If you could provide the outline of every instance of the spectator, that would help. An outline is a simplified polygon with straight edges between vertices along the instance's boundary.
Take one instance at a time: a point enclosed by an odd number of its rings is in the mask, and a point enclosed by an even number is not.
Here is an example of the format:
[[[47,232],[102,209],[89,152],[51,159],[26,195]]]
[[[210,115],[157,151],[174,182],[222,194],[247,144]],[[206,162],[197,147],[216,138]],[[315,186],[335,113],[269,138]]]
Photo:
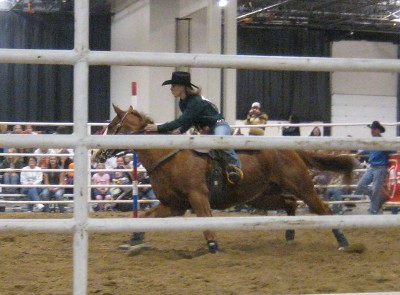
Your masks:
[[[55,134],[71,134],[72,132],[72,127],[70,126],[58,126],[55,131]]]
[[[144,187],[139,189],[138,199],[141,200],[157,200],[157,198],[152,187]],[[151,184],[150,182],[150,178],[147,173],[148,172],[143,172],[139,174],[139,179],[138,183],[142,185],[147,185]],[[151,202],[149,203],[145,203],[141,205],[141,209],[143,209],[147,207],[150,208],[157,206],[157,202]],[[142,167],[141,163],[139,167],[143,168],[143,165]]]
[[[300,128],[297,126],[290,126],[288,127],[284,127],[282,133],[283,136],[300,136]],[[294,124],[299,123],[299,121],[295,115],[291,114],[289,117],[289,123]]]
[[[8,125],[6,124],[0,124],[0,134],[7,134],[9,133],[8,129]],[[7,148],[0,148],[0,152],[3,153],[7,152]],[[6,158],[4,156],[0,156],[0,162],[4,162],[2,161]]]
[[[74,184],[74,171],[71,171],[67,172],[67,184],[72,185]],[[69,163],[68,168],[69,170],[73,170],[74,168],[74,162],[70,162],[72,163]]]
[[[322,134],[321,129],[317,126],[315,126],[309,135],[310,136],[322,136]]]
[[[44,184],[49,185],[66,185],[65,178],[65,172],[57,172],[51,171],[44,173]],[[58,201],[63,200],[64,196],[65,188],[61,187],[52,187],[50,188],[44,188],[41,194],[43,200],[49,200],[54,199]],[[49,165],[48,169],[62,169],[61,162],[60,158],[53,156],[49,156]],[[60,203],[58,206],[60,213],[65,213],[65,205]],[[44,212],[49,212],[49,206],[47,203],[44,208]]]
[[[38,133],[34,131],[32,125],[25,125],[25,129],[23,133],[26,134],[38,134]]]
[[[68,156],[70,153],[70,151],[66,149],[61,149],[59,152],[59,154],[65,154],[65,156],[61,156],[60,158],[61,166],[62,169],[73,169],[73,159],[69,156]],[[73,172],[68,172],[63,174],[65,174],[65,184],[69,184],[67,185],[73,184]],[[70,188],[66,188],[65,191],[67,193],[72,193],[74,189]],[[72,168],[69,167],[71,166]]]
[[[23,132],[22,126],[19,124],[17,124],[13,126],[13,130],[12,133],[15,134],[22,134]]]
[[[250,110],[245,121],[246,126],[247,125],[255,125],[266,124],[268,119],[268,115],[264,112],[261,110],[261,106],[259,102],[254,102],[252,105]],[[260,135],[264,135],[265,127],[254,127],[249,129],[249,135],[254,135],[258,136]]]
[[[107,120],[105,121],[106,125],[104,125],[101,127],[102,128],[94,132],[96,133],[93,134],[98,135],[103,135],[107,129],[108,128],[108,124],[112,121],[109,120]]]
[[[38,155],[37,158],[38,166],[42,168],[48,168],[49,166],[49,157],[47,156],[43,156],[40,154],[47,154],[49,155],[54,154],[57,152],[53,149],[45,148],[39,148],[34,151],[35,156],[36,155]]]
[[[8,129],[8,125],[6,124],[0,124],[0,134],[5,134],[9,133]]]
[[[121,171],[115,171],[112,176],[112,180],[113,184],[124,185],[130,184],[132,183],[132,179],[129,173]],[[116,187],[110,190],[114,198],[114,199],[123,192],[126,192],[130,190],[130,188],[126,188]],[[131,167],[127,167],[124,163],[124,158],[122,157],[118,157],[117,160],[117,165],[116,169],[127,169]]]
[[[43,178],[43,174],[41,168],[37,166],[37,159],[34,157],[29,157],[28,162],[28,166],[22,168],[21,177],[21,185],[38,185],[42,184]],[[28,200],[33,201],[40,201],[40,194],[42,189],[38,187],[22,187],[22,193],[27,195]],[[28,212],[32,212],[34,205],[32,204],[28,204]],[[43,204],[37,204],[35,208],[41,209],[43,208]],[[34,170],[36,171],[23,171],[28,170]]]
[[[20,156],[7,155],[5,159],[2,164],[2,169],[10,169],[9,173],[8,171],[3,174],[3,182],[4,184],[13,185],[18,185],[20,181],[20,179],[19,172],[13,171],[13,169],[22,169],[24,166],[23,160]],[[18,194],[19,192],[18,188],[16,187],[8,187],[4,188],[4,193],[13,194]],[[13,148],[11,148],[7,151],[10,153],[17,153],[17,149]]]
[[[389,154],[394,153],[394,151],[387,151],[373,150],[371,151],[362,151],[357,154],[356,157],[360,157],[367,156],[368,160],[369,166],[364,174],[359,181],[357,185],[356,194],[364,193],[368,195],[368,185],[372,183],[372,191],[370,197],[371,201],[369,211],[370,214],[378,214],[382,206],[386,199],[382,193],[382,189],[387,175],[388,163],[388,158]],[[372,137],[381,137],[381,134],[385,132],[385,128],[377,121],[373,121],[372,124],[368,125],[371,130]]]
[[[127,167],[132,168],[133,166],[133,156],[130,154],[126,154],[124,157],[124,163],[125,167],[129,168]]]
[[[112,196],[109,188],[105,187],[94,187],[92,191],[92,198],[95,200],[111,200]],[[110,183],[110,175],[107,173],[103,171],[99,171],[92,176],[92,184],[95,185],[109,185]],[[104,208],[103,204],[96,204],[92,207],[95,211],[104,210]],[[99,163],[96,168],[97,169],[105,169],[105,164],[103,163]]]

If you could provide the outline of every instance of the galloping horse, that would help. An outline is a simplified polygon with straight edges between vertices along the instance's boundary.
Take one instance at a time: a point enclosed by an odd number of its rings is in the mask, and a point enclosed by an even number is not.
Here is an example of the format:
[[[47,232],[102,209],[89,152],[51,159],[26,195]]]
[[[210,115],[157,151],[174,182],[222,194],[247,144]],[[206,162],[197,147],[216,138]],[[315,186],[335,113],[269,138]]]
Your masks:
[[[305,202],[314,213],[321,215],[332,215],[331,211],[314,190],[314,186],[308,171],[308,167],[315,167],[320,169],[343,173],[346,179],[350,179],[353,168],[353,159],[348,156],[328,155],[314,152],[299,150],[274,150],[238,151],[245,177],[237,185],[228,185],[224,194],[230,198],[223,198],[223,202],[210,202],[207,176],[211,168],[211,161],[209,157],[201,156],[190,150],[152,149],[141,149],[137,151],[139,159],[150,175],[151,184],[157,197],[159,198],[160,204],[142,213],[141,218],[183,216],[189,208],[199,217],[212,217],[211,209],[225,209],[236,205],[251,202],[259,205],[271,203],[271,198],[280,198],[276,191],[292,194]],[[107,135],[122,134],[144,134],[144,127],[153,121],[145,115],[130,107],[127,112],[113,105],[116,115],[108,126]],[[219,250],[214,231],[206,230],[204,236],[208,244],[209,252],[214,253]],[[332,229],[341,249],[348,247],[348,242],[340,229]],[[116,151],[98,151],[97,158],[114,155]],[[141,241],[144,237],[144,233],[134,233],[134,239]]]

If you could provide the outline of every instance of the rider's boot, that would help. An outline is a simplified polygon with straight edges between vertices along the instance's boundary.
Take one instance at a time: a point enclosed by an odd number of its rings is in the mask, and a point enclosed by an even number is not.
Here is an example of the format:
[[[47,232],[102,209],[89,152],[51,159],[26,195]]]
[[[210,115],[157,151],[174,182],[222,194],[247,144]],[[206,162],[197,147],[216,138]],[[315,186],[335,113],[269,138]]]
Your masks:
[[[227,177],[228,181],[232,184],[236,184],[241,180],[243,179],[244,174],[242,170],[237,166],[232,164],[229,164],[227,171]]]

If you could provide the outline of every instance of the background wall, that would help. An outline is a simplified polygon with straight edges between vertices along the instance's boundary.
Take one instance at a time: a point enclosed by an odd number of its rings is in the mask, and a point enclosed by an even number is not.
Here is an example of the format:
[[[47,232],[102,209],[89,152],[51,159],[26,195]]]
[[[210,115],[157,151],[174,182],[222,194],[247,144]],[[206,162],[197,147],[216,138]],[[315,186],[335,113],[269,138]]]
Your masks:
[[[332,123],[341,123],[370,122],[376,120],[383,122],[397,122],[397,91],[398,75],[393,73],[369,73],[347,72],[335,72],[331,74],[332,92]],[[357,58],[382,58],[397,59],[397,46],[391,43],[385,42],[349,41],[342,41],[340,42],[334,42],[332,48],[332,57]],[[368,136],[370,131],[366,126],[345,126],[343,127],[334,127],[332,131],[332,136]],[[396,136],[396,127],[387,127],[386,136]]]
[[[218,6],[217,1],[184,0],[180,1],[170,0],[143,0],[141,1],[120,1],[115,9],[116,13],[112,20],[112,29],[111,48],[115,51],[169,52],[204,53],[221,53],[221,10]],[[131,103],[131,81],[137,81],[138,108],[148,114],[157,122],[164,122],[176,118],[180,113],[177,109],[177,101],[172,96],[168,86],[161,87],[162,82],[169,79],[173,70],[190,70],[192,77],[192,82],[202,88],[202,94],[221,108],[221,69],[188,68],[130,67],[112,66],[111,71],[111,101],[125,110]],[[190,18],[190,31],[183,29],[177,30],[177,18]],[[235,107],[231,107],[225,117],[235,120]],[[229,82],[230,88],[236,94],[236,80],[231,78]],[[236,97],[230,90],[229,95],[232,105],[235,105]],[[112,117],[115,112],[110,108]],[[236,35],[236,30],[229,32]]]

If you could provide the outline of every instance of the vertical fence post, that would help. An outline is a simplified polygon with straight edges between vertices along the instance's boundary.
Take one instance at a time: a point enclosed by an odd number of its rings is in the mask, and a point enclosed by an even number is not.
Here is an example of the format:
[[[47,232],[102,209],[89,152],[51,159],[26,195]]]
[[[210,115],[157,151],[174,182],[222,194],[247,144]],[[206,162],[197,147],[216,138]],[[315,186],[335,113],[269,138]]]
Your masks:
[[[133,183],[132,190],[132,194],[133,206],[132,208],[133,218],[137,218],[138,216],[138,174],[137,167],[138,165],[137,154],[135,150],[133,153],[133,178],[132,185]]]
[[[73,295],[83,295],[87,294],[88,276],[89,234],[86,227],[88,220],[88,189],[89,185],[87,177],[88,173],[88,148],[85,144],[80,144],[75,147],[74,186],[74,218],[76,225],[74,229],[73,252],[74,271],[73,272]],[[74,84],[73,115],[74,129],[73,133],[79,137],[82,143],[87,136],[89,90],[89,65],[86,58],[82,58],[74,64]],[[74,0],[75,29],[74,34],[74,49],[80,56],[85,57],[89,52],[89,0]]]

